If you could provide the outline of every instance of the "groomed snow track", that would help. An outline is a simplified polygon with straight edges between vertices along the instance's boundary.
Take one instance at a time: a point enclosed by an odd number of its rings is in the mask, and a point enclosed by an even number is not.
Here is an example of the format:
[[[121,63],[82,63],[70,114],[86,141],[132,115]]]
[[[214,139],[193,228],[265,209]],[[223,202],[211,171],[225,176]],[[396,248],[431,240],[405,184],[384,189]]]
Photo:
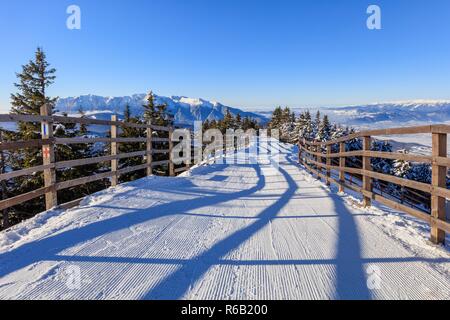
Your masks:
[[[359,209],[351,203],[349,195],[338,195],[305,172],[297,163],[295,147],[281,144],[281,161],[277,167],[261,158],[260,164],[217,164],[195,168],[185,176],[174,178],[150,177],[101,192],[85,200],[80,207],[63,212],[53,211],[44,213],[0,234],[0,299],[450,299],[450,256],[446,247],[436,247],[426,242],[426,226],[410,218],[382,207],[366,210]]]

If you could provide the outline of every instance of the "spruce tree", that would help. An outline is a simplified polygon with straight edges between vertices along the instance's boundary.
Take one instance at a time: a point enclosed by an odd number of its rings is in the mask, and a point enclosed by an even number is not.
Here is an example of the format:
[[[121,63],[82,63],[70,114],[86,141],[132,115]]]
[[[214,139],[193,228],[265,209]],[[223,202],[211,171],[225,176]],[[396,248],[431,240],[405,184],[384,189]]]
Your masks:
[[[23,115],[39,115],[42,106],[53,108],[57,98],[51,98],[47,95],[46,91],[49,86],[54,83],[56,70],[48,63],[44,52],[41,48],[37,48],[34,59],[22,66],[22,72],[16,74],[18,82],[14,84],[18,91],[11,95],[11,113]],[[15,153],[13,158],[12,165],[14,170],[18,170],[33,167],[42,164],[42,156],[40,148],[29,148]],[[39,188],[43,186],[43,176],[41,172],[40,174],[20,177],[15,179],[17,186],[14,190],[12,196],[25,193]],[[44,211],[45,209],[42,199],[37,198],[17,206],[12,209],[14,215],[20,216],[20,219],[25,219],[32,216],[38,212]],[[41,138],[40,129],[40,123],[23,122],[19,122],[18,127],[17,138],[22,140],[37,139]]]
[[[41,48],[37,48],[35,55],[34,60],[30,60],[28,64],[22,66],[22,73],[16,73],[19,82],[14,84],[18,91],[17,93],[11,95],[12,114],[31,115],[39,115],[41,107],[45,105],[49,106],[53,108],[57,98],[51,98],[46,95],[46,90],[50,85],[54,83],[56,70],[50,66],[46,59],[46,55]],[[36,139],[40,138],[40,123],[20,122],[18,128],[22,139]]]
[[[137,142],[130,143],[119,143],[119,149],[120,153],[130,153],[145,150],[145,143]],[[145,137],[145,132],[143,129],[131,127],[124,127],[120,135],[121,138],[130,138]],[[140,165],[144,163],[144,160],[142,156],[133,157],[119,160],[119,169]],[[138,170],[140,171],[131,172],[120,176],[120,181],[123,182],[132,181],[143,177],[146,175],[145,170]],[[142,123],[138,118],[132,116],[130,106],[126,105],[124,112],[124,122],[138,124]]]
[[[324,115],[323,120],[319,125],[319,129],[317,134],[316,139],[320,141],[326,141],[330,140],[331,136],[331,125],[329,119],[327,115]]]

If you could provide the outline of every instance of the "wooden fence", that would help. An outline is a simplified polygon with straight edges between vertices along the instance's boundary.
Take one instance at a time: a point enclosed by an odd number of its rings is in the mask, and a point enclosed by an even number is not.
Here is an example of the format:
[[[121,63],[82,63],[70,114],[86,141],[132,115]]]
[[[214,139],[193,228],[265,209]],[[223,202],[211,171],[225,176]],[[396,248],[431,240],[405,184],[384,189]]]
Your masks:
[[[36,190],[7,199],[0,199],[0,211],[45,195],[45,202],[47,210],[58,206],[57,191],[109,178],[112,186],[116,186],[119,182],[120,175],[145,169],[148,176],[152,175],[154,167],[164,165],[168,166],[170,177],[190,169],[190,162],[181,167],[176,167],[171,155],[174,146],[171,138],[173,131],[173,127],[165,127],[148,124],[141,124],[118,121],[117,116],[113,115],[111,121],[86,118],[81,118],[51,115],[46,107],[42,107],[40,115],[0,115],[0,122],[24,122],[41,123],[41,139],[24,141],[0,141],[0,151],[8,150],[13,151],[26,148],[42,148],[43,164],[35,167],[0,174],[0,182],[7,180],[40,172],[44,173],[44,186]],[[107,143],[111,146],[109,155],[91,158],[57,162],[55,160],[55,146],[62,144],[85,144],[101,143]],[[102,137],[90,138],[79,137],[71,138],[58,138],[53,136],[53,129],[54,123],[66,123],[90,125],[102,125],[110,127],[110,137],[106,138]],[[81,166],[91,164],[103,163],[104,162],[111,162],[111,171],[71,180],[59,182],[56,181],[56,170]],[[144,129],[147,137],[120,138],[118,127],[130,127]],[[119,143],[146,143],[146,150],[129,153],[119,153]],[[140,156],[144,157],[145,163],[136,166],[119,169],[119,160]],[[79,204],[82,199],[79,199],[59,206],[63,208],[68,208]],[[167,159],[153,162],[153,154],[167,154]],[[166,133],[164,138],[151,136],[154,131]],[[154,148],[153,146],[163,143],[167,144],[169,149]]]
[[[450,125],[430,125],[422,126],[364,131],[326,142],[308,141],[304,140],[299,142],[299,158],[301,163],[312,173],[325,180],[328,185],[333,183],[338,185],[341,192],[348,188],[363,195],[363,206],[370,206],[373,199],[394,209],[407,213],[428,223],[431,227],[431,242],[436,243],[445,243],[445,232],[450,232],[450,225],[446,217],[446,201],[450,196],[450,190],[446,188],[447,174],[447,169],[450,165],[450,160],[447,156],[447,135],[450,131]],[[374,136],[405,135],[408,134],[432,134],[432,156],[426,156],[392,152],[385,152],[371,151],[371,142]],[[432,183],[429,184],[372,171],[371,158],[402,160],[414,162],[426,163],[432,165]],[[391,197],[380,195],[373,191],[373,179],[390,183],[432,195],[431,196],[431,215],[404,204]],[[346,142],[356,139],[362,139],[362,150],[346,152]],[[362,157],[362,168],[353,168],[346,166],[346,157]],[[360,185],[349,184],[346,180],[346,174],[357,175],[362,177]],[[339,152],[332,153],[333,146],[339,146]],[[339,165],[332,165],[332,159],[339,159]],[[338,172],[338,179],[332,178],[332,171]]]

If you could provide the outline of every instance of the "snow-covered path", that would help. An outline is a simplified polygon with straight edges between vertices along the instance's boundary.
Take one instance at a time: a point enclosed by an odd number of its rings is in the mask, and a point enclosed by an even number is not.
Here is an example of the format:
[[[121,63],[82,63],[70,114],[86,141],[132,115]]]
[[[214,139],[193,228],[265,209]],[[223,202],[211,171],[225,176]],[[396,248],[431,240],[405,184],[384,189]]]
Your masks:
[[[258,165],[240,164],[204,166],[195,169],[187,176],[175,178],[152,177],[107,190],[87,199],[80,207],[63,212],[46,212],[0,235],[0,299],[276,299],[450,299],[450,255],[447,248],[431,246],[422,235],[426,227],[412,219],[382,209],[362,210],[352,206],[348,196],[337,195],[296,165],[296,149],[281,144],[282,158],[278,168],[267,162]]]

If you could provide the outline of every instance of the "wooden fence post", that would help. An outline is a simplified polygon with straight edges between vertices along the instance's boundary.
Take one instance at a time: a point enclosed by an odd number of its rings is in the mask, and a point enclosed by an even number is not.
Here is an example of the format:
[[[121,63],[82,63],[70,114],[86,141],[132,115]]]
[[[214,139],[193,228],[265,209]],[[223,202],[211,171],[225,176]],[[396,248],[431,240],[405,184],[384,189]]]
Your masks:
[[[372,192],[372,180],[370,177],[363,173],[363,180],[362,189],[365,191]],[[363,171],[371,171],[371,158],[364,155],[363,158]],[[363,138],[363,151],[370,151],[371,145],[371,138],[370,136],[366,136],[364,137]],[[364,194],[363,203],[363,207],[367,207],[371,206],[371,198],[365,195]]]
[[[42,146],[43,165],[50,165],[55,163],[55,154],[53,138],[53,121],[49,120],[50,121],[41,121],[41,135],[42,139],[51,141],[49,143]],[[44,187],[52,187],[52,190],[46,193],[45,196],[46,210],[49,210],[57,206],[57,192],[55,188],[56,180],[56,171],[54,167],[53,168],[45,169],[44,172]],[[40,110],[41,116],[51,116],[52,114],[51,107],[47,105],[43,105]]]
[[[186,166],[186,170],[189,170],[191,166],[192,160],[192,150],[191,152],[192,144],[191,139],[192,135],[190,130],[188,128],[187,130],[188,136],[186,137],[188,140],[190,145],[190,149],[189,147],[186,157],[187,155],[187,159],[185,164]]]
[[[316,153],[315,157],[315,161],[318,163],[320,163],[322,162],[322,158],[318,156],[319,151],[319,147],[321,151],[321,149],[322,148],[317,145],[315,145],[314,148],[314,152]],[[320,177],[319,173],[323,172],[321,170],[321,166],[320,166],[316,164],[315,167],[316,167],[317,175],[317,179],[320,180],[321,180],[321,175]]]
[[[169,130],[169,176],[171,176],[171,177],[175,176],[174,168],[173,155],[172,153],[173,149],[173,143],[172,139],[173,135],[173,127],[170,127]]]
[[[152,143],[153,145],[152,139],[152,135],[153,131],[151,127],[151,121],[149,121],[148,124],[148,126],[146,130],[146,135],[147,139],[146,144],[146,149],[147,153],[146,157],[147,169],[147,176],[151,176],[153,174],[152,163],[153,156],[152,155]]]
[[[345,180],[345,173],[344,169],[346,165],[346,157],[342,157],[342,155],[339,159],[339,168],[340,166],[339,175],[339,180],[341,184],[339,186],[339,192],[344,192],[345,190],[344,186]],[[346,147],[345,142],[342,142],[338,145],[340,145],[340,153],[345,153],[346,151]]]
[[[9,226],[9,209],[5,209],[3,210],[2,211],[2,228],[0,229],[7,229]],[[6,181],[1,179],[0,184],[0,189],[2,192],[2,196],[0,200],[6,200],[8,196],[7,195],[7,188]],[[4,154],[2,150],[0,150],[0,174],[4,174],[5,172],[5,158]],[[0,143],[3,141],[2,132],[1,128],[0,131]]]
[[[432,155],[433,159],[432,172],[432,186],[437,187],[446,188],[446,183],[447,167],[437,165],[435,159],[437,157],[447,157],[447,134],[436,133],[432,133]],[[431,199],[431,212],[433,218],[431,224],[431,241],[436,244],[445,244],[445,231],[438,228],[436,223],[436,219],[446,221],[446,198],[435,195],[433,191]]]
[[[327,178],[326,185],[329,186],[331,185],[330,179],[331,177],[331,170],[329,166],[331,166],[331,157],[332,147],[331,145],[327,145],[327,152],[326,165],[328,166],[326,169],[326,174]]]
[[[302,145],[300,140],[299,138],[298,145],[298,161],[300,165],[302,162],[301,158],[302,154]]]
[[[111,147],[111,156],[117,156],[118,154],[118,143],[114,140],[117,139],[117,125],[113,124],[111,126],[111,140],[112,138]],[[115,159],[111,160],[111,169],[113,173],[111,180],[111,186],[117,186],[118,182],[118,176],[117,172],[118,168],[118,159]],[[112,115],[110,120],[116,122],[117,120],[117,115]]]

